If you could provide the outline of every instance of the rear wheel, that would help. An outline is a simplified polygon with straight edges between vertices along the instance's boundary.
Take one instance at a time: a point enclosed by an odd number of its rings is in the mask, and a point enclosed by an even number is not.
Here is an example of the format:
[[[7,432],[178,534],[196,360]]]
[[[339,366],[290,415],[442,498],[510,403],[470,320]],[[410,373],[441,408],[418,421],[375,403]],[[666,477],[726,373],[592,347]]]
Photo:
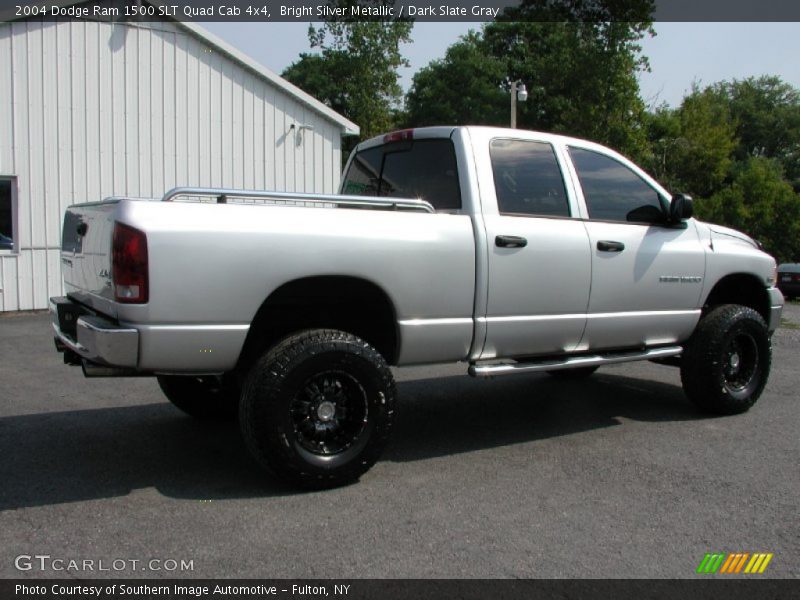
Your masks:
[[[224,377],[204,376],[199,377],[163,375],[157,377],[160,388],[173,405],[190,416],[203,420],[233,420],[237,414],[239,394],[238,386]]]
[[[284,339],[255,362],[246,380],[240,408],[240,423],[246,444],[259,463],[274,474],[294,484],[308,488],[328,488],[348,483],[357,479],[377,461],[388,440],[394,419],[395,389],[392,375],[382,356],[366,342],[348,333],[335,330],[318,329],[301,332]]]
[[[715,308],[703,318],[684,349],[681,362],[681,377],[684,389],[690,400],[703,411],[718,414],[737,414],[747,411],[757,400],[765,387],[771,367],[771,343],[768,329],[762,317],[753,309],[738,305],[722,305]]]

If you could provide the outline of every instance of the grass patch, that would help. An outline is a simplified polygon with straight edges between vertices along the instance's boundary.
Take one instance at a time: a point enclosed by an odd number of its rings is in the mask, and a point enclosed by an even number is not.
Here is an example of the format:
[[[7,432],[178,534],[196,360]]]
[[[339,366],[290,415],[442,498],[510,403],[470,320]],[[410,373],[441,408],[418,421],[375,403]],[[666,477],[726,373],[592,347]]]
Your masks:
[[[783,328],[796,330],[800,330],[800,324],[796,323],[785,318],[781,318],[781,325],[779,325]]]

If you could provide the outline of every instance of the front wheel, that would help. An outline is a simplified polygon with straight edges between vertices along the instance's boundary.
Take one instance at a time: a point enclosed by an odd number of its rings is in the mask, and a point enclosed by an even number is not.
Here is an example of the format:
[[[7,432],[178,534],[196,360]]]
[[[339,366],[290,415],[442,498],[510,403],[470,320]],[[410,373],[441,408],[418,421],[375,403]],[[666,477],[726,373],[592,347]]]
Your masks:
[[[706,412],[728,415],[746,412],[757,400],[763,391],[769,375],[771,363],[771,343],[768,329],[762,317],[753,309],[738,305],[722,305],[715,308],[702,319],[685,347],[681,361],[681,377],[684,389],[689,398],[697,407]]]
[[[377,461],[388,440],[394,419],[395,387],[391,372],[382,356],[366,342],[348,333],[336,330],[316,329],[301,332],[284,339],[255,362],[247,377],[240,406],[240,422],[245,442],[253,455],[267,470],[292,483],[307,488],[325,488],[339,486],[356,480]]]

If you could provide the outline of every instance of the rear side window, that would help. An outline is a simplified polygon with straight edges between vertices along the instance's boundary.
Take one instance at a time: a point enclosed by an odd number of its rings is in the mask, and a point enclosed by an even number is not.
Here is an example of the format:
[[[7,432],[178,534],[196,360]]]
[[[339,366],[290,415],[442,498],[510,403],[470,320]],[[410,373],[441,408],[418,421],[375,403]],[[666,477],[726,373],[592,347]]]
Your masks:
[[[562,174],[552,147],[549,143],[521,140],[493,140],[490,147],[490,152],[499,212],[505,214],[514,214],[565,217],[570,216],[568,201]]]
[[[355,156],[348,171],[344,187],[344,194],[349,195],[366,195],[377,196],[379,191],[380,175],[382,164],[383,154],[380,148],[373,148],[357,153]]]
[[[365,150],[356,154],[345,177],[343,193],[347,195],[367,195],[425,200],[433,205],[436,210],[455,210],[461,208],[461,198],[454,146],[450,139],[430,139],[399,142]]]
[[[626,166],[612,158],[596,152],[579,148],[570,148],[569,152],[576,169],[587,205],[590,219],[600,220],[647,223],[659,222],[664,212],[657,191]]]

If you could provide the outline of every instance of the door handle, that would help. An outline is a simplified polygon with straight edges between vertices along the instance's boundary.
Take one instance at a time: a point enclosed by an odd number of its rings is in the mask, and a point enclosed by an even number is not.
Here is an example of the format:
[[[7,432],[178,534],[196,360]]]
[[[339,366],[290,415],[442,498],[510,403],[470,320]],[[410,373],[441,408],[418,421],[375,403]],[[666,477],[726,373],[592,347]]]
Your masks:
[[[601,251],[612,252],[619,252],[623,251],[625,247],[624,243],[616,241],[601,240],[597,242],[597,249]]]
[[[521,248],[527,246],[527,239],[523,237],[518,236],[502,235],[496,235],[495,242],[496,246],[506,248]]]

